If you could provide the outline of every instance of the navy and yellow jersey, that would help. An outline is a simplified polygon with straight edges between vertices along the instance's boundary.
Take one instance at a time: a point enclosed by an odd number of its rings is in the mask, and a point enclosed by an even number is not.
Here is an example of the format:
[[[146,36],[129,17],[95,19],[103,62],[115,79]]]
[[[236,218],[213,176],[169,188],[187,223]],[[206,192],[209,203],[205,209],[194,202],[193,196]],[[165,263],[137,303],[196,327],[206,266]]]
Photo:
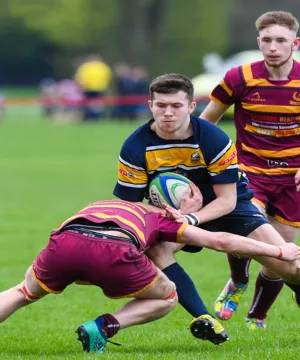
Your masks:
[[[203,195],[204,205],[215,199],[213,184],[237,183],[238,199],[250,199],[253,195],[252,190],[246,188],[248,180],[238,168],[236,150],[235,146],[225,133],[221,129],[205,120],[190,116],[193,127],[193,136],[183,140],[166,140],[159,137],[151,128],[152,120],[138,128],[124,143],[120,153],[118,169],[118,181],[114,190],[114,195],[123,200],[137,202],[149,197],[148,188],[151,181],[156,175],[165,172],[177,172],[187,177],[198,186]]]

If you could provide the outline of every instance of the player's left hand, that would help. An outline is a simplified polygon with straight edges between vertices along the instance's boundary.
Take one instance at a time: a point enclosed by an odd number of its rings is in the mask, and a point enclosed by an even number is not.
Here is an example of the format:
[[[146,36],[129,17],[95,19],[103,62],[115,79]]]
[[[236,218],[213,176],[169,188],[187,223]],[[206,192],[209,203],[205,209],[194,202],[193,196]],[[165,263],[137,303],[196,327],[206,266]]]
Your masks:
[[[178,223],[182,223],[187,222],[187,219],[182,215],[180,211],[176,209],[165,203],[162,204],[166,212],[165,216],[170,219],[173,220]]]
[[[203,198],[202,194],[200,190],[195,184],[191,182],[189,187],[185,192],[181,200],[180,207],[180,211],[183,215],[199,211],[202,208],[203,204]]]
[[[299,168],[294,178],[295,180],[296,187],[296,191],[298,191],[299,193],[300,189],[300,170]]]

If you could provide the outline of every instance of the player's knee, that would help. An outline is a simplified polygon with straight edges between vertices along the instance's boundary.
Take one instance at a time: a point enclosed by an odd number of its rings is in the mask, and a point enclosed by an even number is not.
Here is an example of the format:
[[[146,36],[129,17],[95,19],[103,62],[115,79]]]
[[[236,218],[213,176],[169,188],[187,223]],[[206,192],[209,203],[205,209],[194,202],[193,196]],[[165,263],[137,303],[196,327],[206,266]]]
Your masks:
[[[169,291],[170,291],[168,296],[164,299],[166,302],[167,306],[169,309],[170,312],[177,304],[178,302],[178,297],[175,284],[174,283],[170,281],[171,285],[168,290]]]
[[[38,295],[31,292],[33,291],[29,290],[26,280],[26,278],[22,283],[17,286],[19,287],[17,287],[20,292],[22,292],[25,300],[30,303],[38,301],[38,300],[42,297]]]

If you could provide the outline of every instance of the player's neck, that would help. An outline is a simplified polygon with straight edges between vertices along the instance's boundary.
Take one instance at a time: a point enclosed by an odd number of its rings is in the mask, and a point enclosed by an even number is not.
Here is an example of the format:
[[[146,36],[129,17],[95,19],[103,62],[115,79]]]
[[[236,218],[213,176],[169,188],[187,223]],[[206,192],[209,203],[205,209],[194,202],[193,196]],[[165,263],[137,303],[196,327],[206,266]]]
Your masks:
[[[269,73],[269,80],[280,81],[289,80],[289,76],[292,70],[293,66],[293,59],[291,58],[290,60],[285,63],[281,66],[277,67],[269,66],[265,61],[265,65]]]

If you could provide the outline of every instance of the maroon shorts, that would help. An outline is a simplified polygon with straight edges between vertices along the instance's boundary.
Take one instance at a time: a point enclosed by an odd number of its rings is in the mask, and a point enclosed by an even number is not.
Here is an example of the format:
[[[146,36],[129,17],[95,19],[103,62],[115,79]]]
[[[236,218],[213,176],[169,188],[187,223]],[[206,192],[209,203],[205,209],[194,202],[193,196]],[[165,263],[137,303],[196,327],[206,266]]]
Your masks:
[[[38,255],[33,264],[33,269],[35,277],[42,288],[49,292],[56,293],[60,293],[70,284],[77,280],[88,282],[101,288],[106,296],[113,298],[117,298],[133,296],[139,292],[149,287],[155,282],[158,277],[157,267],[141,252],[134,245],[127,242],[113,239],[101,238],[97,238],[80,234],[68,230],[60,233],[56,231],[51,233],[50,240],[45,249]]]
[[[291,226],[300,227],[300,192],[297,192],[293,176],[280,179],[280,182],[273,179],[246,173],[250,183],[249,187],[253,188],[254,192],[254,196],[253,201],[256,202],[265,208],[268,214],[272,216],[278,221]]]

